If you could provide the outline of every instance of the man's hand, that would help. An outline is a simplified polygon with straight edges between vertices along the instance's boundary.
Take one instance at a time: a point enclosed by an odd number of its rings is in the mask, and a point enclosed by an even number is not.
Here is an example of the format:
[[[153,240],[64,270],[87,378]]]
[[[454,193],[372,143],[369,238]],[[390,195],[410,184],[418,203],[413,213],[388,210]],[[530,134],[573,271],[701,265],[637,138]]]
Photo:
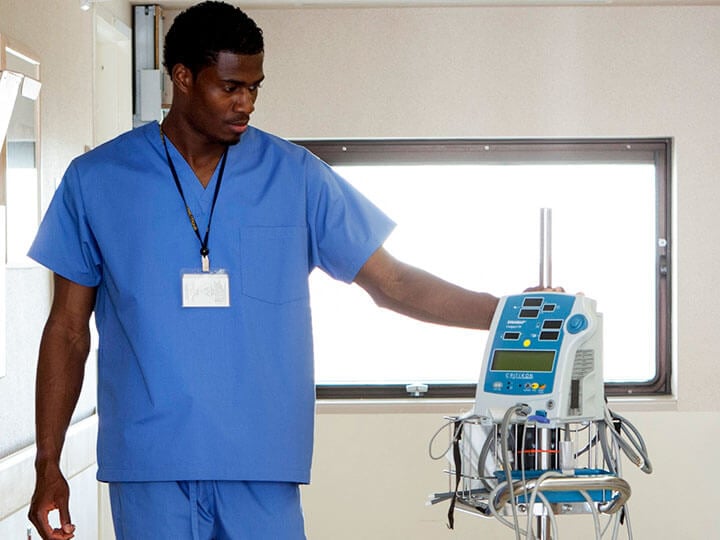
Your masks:
[[[35,490],[32,498],[28,517],[37,530],[43,540],[68,540],[74,537],[75,527],[71,522],[69,511],[69,488],[67,482],[57,467],[53,466],[48,472],[38,472]],[[59,510],[60,528],[52,528],[49,522],[49,513],[54,510]]]
[[[547,287],[540,285],[536,285],[528,288],[523,292],[561,292],[565,292],[564,287]]]

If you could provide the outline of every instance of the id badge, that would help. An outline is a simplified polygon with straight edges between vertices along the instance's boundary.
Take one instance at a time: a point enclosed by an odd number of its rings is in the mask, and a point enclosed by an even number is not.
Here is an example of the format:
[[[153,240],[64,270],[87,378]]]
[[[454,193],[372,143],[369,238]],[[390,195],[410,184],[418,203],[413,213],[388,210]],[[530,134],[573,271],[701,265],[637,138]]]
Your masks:
[[[182,277],[182,306],[190,308],[193,307],[230,307],[229,280],[229,274],[222,270],[213,272],[183,272]]]

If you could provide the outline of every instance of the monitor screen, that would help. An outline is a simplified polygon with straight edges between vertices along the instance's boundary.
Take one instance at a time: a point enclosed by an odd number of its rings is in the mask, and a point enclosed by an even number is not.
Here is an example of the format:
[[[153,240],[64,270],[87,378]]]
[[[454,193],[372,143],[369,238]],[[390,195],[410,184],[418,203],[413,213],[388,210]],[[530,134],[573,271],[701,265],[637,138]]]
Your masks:
[[[555,357],[555,352],[551,350],[544,350],[540,351],[532,350],[495,350],[492,358],[491,370],[496,371],[524,371],[547,372],[552,371]]]

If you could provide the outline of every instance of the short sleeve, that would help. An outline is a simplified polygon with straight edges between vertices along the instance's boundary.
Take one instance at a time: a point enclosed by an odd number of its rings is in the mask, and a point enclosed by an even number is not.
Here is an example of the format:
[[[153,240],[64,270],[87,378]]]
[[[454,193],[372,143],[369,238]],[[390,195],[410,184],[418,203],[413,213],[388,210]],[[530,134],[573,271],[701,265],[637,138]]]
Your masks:
[[[93,287],[99,285],[102,275],[101,256],[88,221],[83,202],[80,178],[77,167],[74,162],[69,167],[44,216],[35,239],[27,255],[52,271],[72,281],[85,286]]]
[[[347,282],[352,282],[357,273],[370,256],[382,245],[395,227],[395,223],[382,211],[348,182],[333,171],[331,167],[310,154],[306,168],[306,180],[308,188],[308,221],[311,237],[311,254],[313,263],[334,278]]]

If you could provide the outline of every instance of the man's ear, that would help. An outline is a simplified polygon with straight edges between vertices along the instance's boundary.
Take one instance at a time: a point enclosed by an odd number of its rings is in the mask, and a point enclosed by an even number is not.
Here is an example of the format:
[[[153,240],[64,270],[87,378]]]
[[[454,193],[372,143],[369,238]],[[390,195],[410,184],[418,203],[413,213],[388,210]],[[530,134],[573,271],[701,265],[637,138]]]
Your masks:
[[[178,63],[173,66],[171,73],[171,77],[174,86],[182,93],[187,93],[192,87],[194,80],[193,74],[190,69],[181,63]]]

